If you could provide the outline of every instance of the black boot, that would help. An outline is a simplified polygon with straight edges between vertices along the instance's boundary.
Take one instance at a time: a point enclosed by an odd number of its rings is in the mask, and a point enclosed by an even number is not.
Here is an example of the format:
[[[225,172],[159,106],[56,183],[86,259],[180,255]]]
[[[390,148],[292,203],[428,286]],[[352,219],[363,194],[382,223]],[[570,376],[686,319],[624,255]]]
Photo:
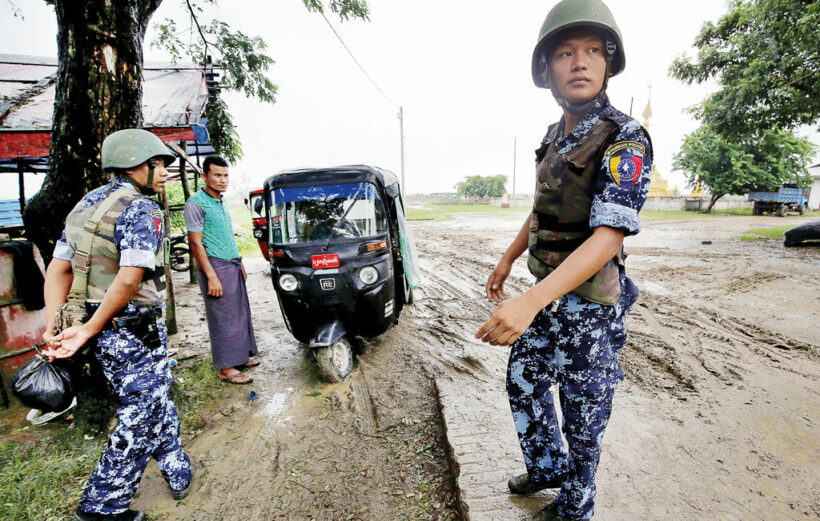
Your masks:
[[[131,510],[116,514],[108,514],[86,513],[78,509],[75,513],[74,517],[74,521],[144,521],[145,517],[143,512]]]
[[[177,500],[181,500],[186,498],[189,494],[192,488],[194,471],[192,466],[192,474],[191,479],[187,487],[179,491],[175,491],[171,488],[171,495],[173,499]]]
[[[508,482],[509,489],[512,493],[522,495],[528,495],[546,489],[551,489],[560,488],[565,480],[566,476],[564,475],[559,476],[551,480],[541,483],[535,483],[531,482],[528,473],[525,473],[511,478]]]

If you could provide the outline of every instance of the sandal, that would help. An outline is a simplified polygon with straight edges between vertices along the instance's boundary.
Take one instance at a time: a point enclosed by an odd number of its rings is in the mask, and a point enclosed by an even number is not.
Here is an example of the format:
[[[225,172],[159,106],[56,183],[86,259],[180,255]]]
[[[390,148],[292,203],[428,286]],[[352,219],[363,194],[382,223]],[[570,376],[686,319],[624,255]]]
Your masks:
[[[233,367],[238,370],[242,369],[246,369],[255,367],[260,365],[259,361],[255,359],[249,359],[246,363],[236,366]]]
[[[218,378],[223,381],[231,384],[238,385],[242,385],[249,384],[253,382],[253,378],[246,374],[239,372],[229,376],[225,376],[220,373],[218,374]]]

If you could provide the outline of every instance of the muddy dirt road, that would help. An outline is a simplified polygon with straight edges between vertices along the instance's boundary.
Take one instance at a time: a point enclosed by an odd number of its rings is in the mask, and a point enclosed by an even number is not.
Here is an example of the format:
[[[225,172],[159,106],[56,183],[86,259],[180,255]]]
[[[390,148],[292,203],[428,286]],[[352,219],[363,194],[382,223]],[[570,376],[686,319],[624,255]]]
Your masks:
[[[647,222],[641,235],[627,240],[628,270],[642,292],[628,322],[629,338],[621,357],[626,379],[617,392],[598,477],[597,520],[810,519],[820,518],[820,429],[820,250],[816,248],[784,249],[779,243],[741,242],[734,239],[749,228],[805,222],[799,218],[724,217],[709,219]],[[456,519],[459,514],[433,382],[447,380],[466,406],[481,411],[484,389],[503,389],[507,350],[477,344],[472,335],[493,308],[483,295],[483,283],[524,218],[524,212],[497,218],[460,216],[452,221],[413,221],[425,281],[398,326],[366,348],[358,368],[345,384],[323,385],[282,322],[263,261],[250,259],[249,285],[263,365],[254,372],[258,401],[245,400],[248,389],[240,389],[193,432],[183,433],[198,473],[194,491],[186,502],[171,502],[154,465],[144,477],[137,505],[160,519]],[[202,351],[207,344],[198,291],[177,281],[177,299],[188,306],[180,309],[182,353]],[[523,468],[520,452],[479,446],[476,453],[504,468]],[[507,282],[507,294],[523,292],[533,281],[520,260]],[[547,502],[549,496],[512,504],[500,519],[517,519]],[[475,425],[476,432],[512,423],[508,414],[484,415]]]

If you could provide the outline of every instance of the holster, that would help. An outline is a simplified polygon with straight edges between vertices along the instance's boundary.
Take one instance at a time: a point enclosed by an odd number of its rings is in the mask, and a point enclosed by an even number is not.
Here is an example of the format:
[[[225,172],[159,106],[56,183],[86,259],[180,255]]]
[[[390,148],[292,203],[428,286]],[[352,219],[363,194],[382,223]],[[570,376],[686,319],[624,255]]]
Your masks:
[[[148,306],[138,306],[136,314],[113,317],[110,322],[110,327],[115,330],[124,329],[128,330],[140,339],[145,345],[151,349],[158,349],[161,345],[161,338],[159,333],[158,320],[162,315],[161,310],[156,310],[152,307]]]

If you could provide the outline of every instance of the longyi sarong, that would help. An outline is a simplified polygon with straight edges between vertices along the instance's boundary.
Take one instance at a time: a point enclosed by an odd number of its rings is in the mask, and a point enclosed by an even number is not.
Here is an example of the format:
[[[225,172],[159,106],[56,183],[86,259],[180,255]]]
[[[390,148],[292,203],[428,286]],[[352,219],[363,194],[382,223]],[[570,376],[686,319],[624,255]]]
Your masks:
[[[250,308],[245,281],[242,272],[241,257],[229,261],[214,257],[208,258],[222,285],[223,293],[221,297],[208,296],[208,282],[203,270],[199,271],[198,283],[204,299],[214,365],[218,370],[245,364],[250,356],[258,353],[252,322]]]

